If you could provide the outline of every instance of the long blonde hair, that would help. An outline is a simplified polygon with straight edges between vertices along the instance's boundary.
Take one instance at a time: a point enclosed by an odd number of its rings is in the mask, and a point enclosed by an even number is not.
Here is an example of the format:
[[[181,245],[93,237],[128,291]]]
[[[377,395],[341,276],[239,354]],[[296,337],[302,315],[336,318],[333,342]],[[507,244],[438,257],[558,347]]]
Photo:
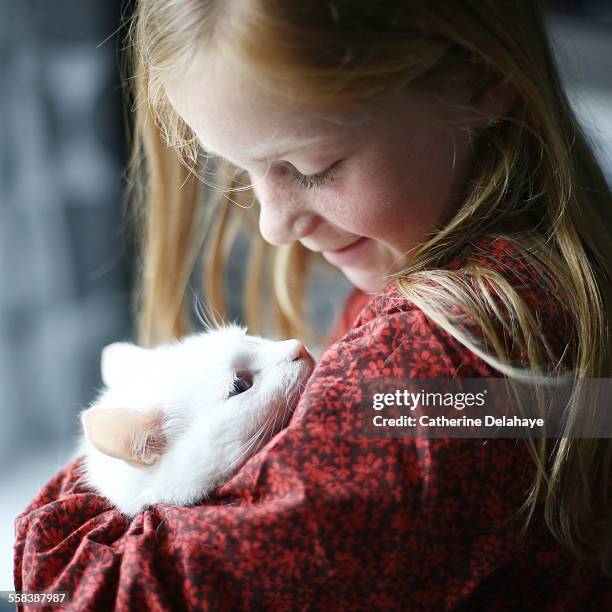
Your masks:
[[[611,375],[611,336],[608,327],[612,302],[612,195],[560,83],[538,3],[520,0],[505,3],[502,11],[497,0],[445,0],[408,2],[252,0],[240,4],[239,12],[224,2],[208,0],[140,0],[129,26],[131,102],[134,106],[130,196],[141,230],[140,284],[136,304],[143,345],[185,335],[190,329],[186,289],[199,259],[202,263],[203,290],[211,310],[224,313],[224,272],[233,240],[241,226],[254,223],[253,192],[240,186],[229,163],[207,157],[189,128],[173,110],[164,94],[163,77],[185,67],[200,44],[210,44],[254,75],[269,90],[317,108],[341,107],[345,101],[375,106],[378,99],[411,87],[442,93],[466,82],[476,94],[504,80],[518,91],[518,101],[503,118],[503,127],[479,132],[473,173],[467,183],[464,203],[446,225],[413,250],[411,265],[394,279],[398,286],[423,313],[508,378],[522,375],[493,329],[498,322],[524,351],[531,373],[550,372],[551,349],[537,319],[503,275],[469,257],[477,237],[505,237],[515,243],[537,269],[554,279],[562,291],[573,320],[572,354],[575,378],[602,378]],[[530,519],[538,502],[544,501],[544,517],[554,536],[580,558],[609,573],[612,560],[612,503],[609,486],[612,446],[610,440],[564,437],[549,449],[545,440],[528,444],[536,466],[536,475],[525,505]],[[303,319],[309,253],[298,244],[272,249],[253,230],[246,288],[246,321],[254,334],[262,330],[263,314],[273,312],[281,336],[308,335]],[[450,313],[457,306],[483,331],[485,343],[476,341]],[[264,302],[260,288],[269,270],[274,290],[269,304]],[[459,271],[444,268],[457,255],[466,255],[466,265]],[[507,311],[493,307],[499,297]],[[244,206],[227,206],[228,198]]]

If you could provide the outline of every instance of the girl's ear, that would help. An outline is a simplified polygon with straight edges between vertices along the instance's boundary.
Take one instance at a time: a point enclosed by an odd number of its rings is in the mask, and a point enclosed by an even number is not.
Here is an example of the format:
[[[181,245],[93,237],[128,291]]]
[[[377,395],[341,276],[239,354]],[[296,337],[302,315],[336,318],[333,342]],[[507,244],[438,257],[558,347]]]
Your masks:
[[[157,408],[144,411],[122,408],[112,408],[93,406],[82,413],[81,420],[85,434],[92,444],[101,452],[109,456],[123,460],[133,465],[141,467],[156,464],[168,444],[162,430],[163,418],[163,412]]]
[[[102,379],[105,385],[110,386],[120,382],[128,376],[133,376],[137,368],[142,367],[143,363],[150,357],[149,350],[130,343],[122,342],[107,345],[103,350],[101,357],[101,371]]]
[[[473,127],[487,128],[490,120],[500,114],[503,115],[509,112],[519,100],[519,95],[514,85],[506,80],[502,80],[472,92],[472,97],[469,104],[473,112],[475,112],[478,118]]]

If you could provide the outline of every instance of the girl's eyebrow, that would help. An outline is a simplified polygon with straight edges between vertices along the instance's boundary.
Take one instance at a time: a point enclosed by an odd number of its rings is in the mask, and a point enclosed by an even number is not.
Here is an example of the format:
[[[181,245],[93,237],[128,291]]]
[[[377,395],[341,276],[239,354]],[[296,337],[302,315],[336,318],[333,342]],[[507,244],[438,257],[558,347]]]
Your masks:
[[[274,151],[270,152],[262,157],[257,157],[253,158],[254,162],[262,163],[266,163],[271,161],[272,159],[276,159],[280,157],[284,157],[289,154],[295,151],[297,149],[288,149],[290,150]]]
[[[300,141],[300,144],[287,149],[269,150],[263,155],[260,153],[261,157],[255,157],[251,160],[258,163],[268,163],[274,159],[277,159],[300,150],[309,146],[317,145],[329,138],[329,134],[325,134]],[[227,159],[225,156],[219,153],[212,148],[205,146],[200,140],[200,144],[207,153],[218,158]],[[259,150],[263,152],[263,148]]]
[[[261,157],[252,158],[254,162],[268,162],[275,158],[283,157],[287,155],[312,145],[319,144],[330,136],[327,134],[322,136],[312,137],[303,141],[297,146],[292,147],[288,149],[274,150],[269,151]]]

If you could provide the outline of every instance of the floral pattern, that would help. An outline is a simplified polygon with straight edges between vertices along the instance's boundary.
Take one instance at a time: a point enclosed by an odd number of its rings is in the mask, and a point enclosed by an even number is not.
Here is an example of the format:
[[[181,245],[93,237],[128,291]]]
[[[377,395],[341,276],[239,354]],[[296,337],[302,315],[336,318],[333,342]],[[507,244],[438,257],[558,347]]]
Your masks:
[[[345,333],[324,353],[289,424],[202,504],[186,508],[157,504],[129,520],[78,481],[79,458],[55,475],[16,520],[15,588],[19,590],[66,590],[72,594],[68,610],[362,610],[560,610],[612,609],[612,585],[586,569],[552,538],[539,513],[524,538],[519,535],[522,522],[511,519],[523,501],[534,472],[524,444],[508,439],[369,439],[360,434],[356,407],[364,380],[384,376],[451,377],[458,372],[463,378],[500,375],[425,317],[393,284],[374,296],[354,295],[350,303],[365,302]],[[509,241],[482,242],[482,261],[502,272],[533,309],[559,356],[567,339],[570,320],[559,301],[557,288],[547,287]],[[452,261],[450,267],[460,267],[461,260]]]

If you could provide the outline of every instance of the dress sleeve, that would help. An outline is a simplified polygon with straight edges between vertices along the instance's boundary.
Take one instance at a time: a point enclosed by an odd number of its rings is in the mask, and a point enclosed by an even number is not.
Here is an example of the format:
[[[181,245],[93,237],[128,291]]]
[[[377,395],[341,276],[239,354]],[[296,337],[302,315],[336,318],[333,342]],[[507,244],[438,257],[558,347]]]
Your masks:
[[[518,528],[507,522],[522,502],[531,476],[523,449],[512,440],[374,439],[361,436],[356,400],[362,380],[398,374],[413,377],[452,376],[466,356],[449,336],[434,328],[419,309],[395,307],[374,312],[324,353],[289,424],[204,503],[193,507],[152,506],[129,521],[78,481],[78,460],[65,468],[37,496],[16,520],[15,589],[70,591],[70,610],[267,609],[450,609],[468,600],[478,583],[516,553]]]

